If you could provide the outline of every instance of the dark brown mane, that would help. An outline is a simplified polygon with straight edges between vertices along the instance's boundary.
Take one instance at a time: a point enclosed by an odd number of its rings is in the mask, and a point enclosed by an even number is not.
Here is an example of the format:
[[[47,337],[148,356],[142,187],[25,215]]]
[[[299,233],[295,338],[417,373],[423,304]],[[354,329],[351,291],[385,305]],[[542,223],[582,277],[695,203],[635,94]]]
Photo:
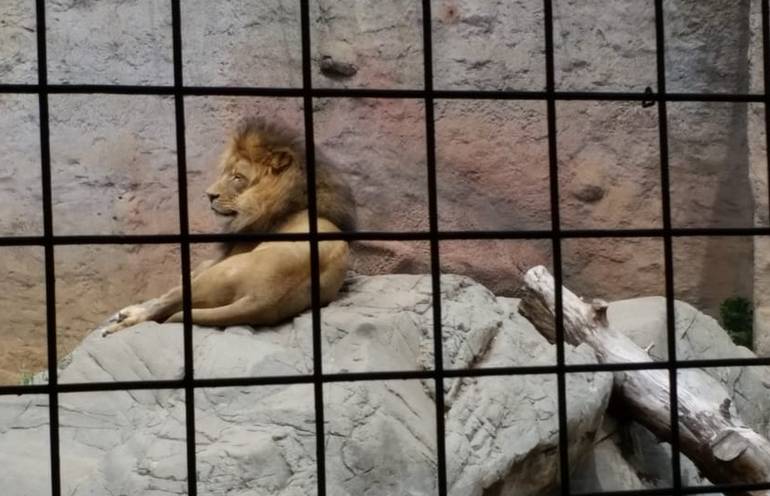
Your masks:
[[[265,145],[271,148],[290,148],[295,151],[304,163],[304,147],[303,140],[299,137],[298,133],[283,123],[278,121],[269,121],[260,117],[250,117],[241,120],[237,125],[234,133],[234,137],[236,141],[240,140],[250,135],[257,135],[261,137]]]

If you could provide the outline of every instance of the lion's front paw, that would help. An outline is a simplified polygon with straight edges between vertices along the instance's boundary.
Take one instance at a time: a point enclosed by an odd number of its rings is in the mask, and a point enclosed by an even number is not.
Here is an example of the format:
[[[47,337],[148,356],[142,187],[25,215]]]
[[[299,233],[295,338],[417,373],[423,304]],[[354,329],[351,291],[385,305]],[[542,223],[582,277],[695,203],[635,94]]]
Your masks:
[[[132,306],[126,307],[115,314],[108,320],[102,328],[101,333],[102,337],[105,337],[118,331],[145,321],[149,320],[149,314],[144,305],[133,305]]]

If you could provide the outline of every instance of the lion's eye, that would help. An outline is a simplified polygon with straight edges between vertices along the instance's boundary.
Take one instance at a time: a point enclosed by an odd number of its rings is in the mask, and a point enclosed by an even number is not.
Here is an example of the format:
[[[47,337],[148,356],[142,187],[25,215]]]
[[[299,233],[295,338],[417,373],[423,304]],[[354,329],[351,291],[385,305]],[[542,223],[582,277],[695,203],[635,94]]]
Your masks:
[[[245,181],[245,177],[242,175],[237,173],[233,175],[233,179],[238,182],[242,182]]]

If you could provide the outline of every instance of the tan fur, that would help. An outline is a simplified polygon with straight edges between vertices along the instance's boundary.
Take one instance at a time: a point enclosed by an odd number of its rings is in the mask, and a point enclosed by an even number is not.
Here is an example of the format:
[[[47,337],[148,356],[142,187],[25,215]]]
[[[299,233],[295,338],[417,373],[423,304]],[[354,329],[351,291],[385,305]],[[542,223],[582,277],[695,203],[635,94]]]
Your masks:
[[[207,190],[213,211],[224,218],[229,232],[268,232],[291,233],[309,232],[305,153],[300,141],[284,128],[251,118],[240,125],[227,145],[219,164],[220,176]],[[272,325],[295,315],[310,307],[310,246],[308,242],[266,242],[262,243],[238,243],[225,246],[221,258],[204,262],[191,273],[192,305],[192,322],[199,325],[221,326],[241,324]],[[355,229],[354,205],[350,191],[333,168],[320,157],[316,162],[316,192],[319,233]],[[158,298],[122,309],[101,327],[103,336],[147,320],[178,322],[182,321],[182,289],[177,287]],[[343,282],[348,264],[349,248],[345,241],[325,241],[319,243],[321,304],[326,304],[333,300]]]

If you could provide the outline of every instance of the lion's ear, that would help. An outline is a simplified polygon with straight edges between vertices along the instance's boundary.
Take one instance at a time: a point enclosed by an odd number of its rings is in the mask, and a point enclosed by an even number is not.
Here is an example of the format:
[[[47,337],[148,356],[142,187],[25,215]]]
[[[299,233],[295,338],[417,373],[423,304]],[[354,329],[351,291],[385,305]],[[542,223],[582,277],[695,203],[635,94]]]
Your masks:
[[[277,148],[271,151],[270,158],[268,162],[270,169],[274,172],[280,172],[297,164],[297,158],[295,152],[291,149],[287,147],[280,147],[282,148]]]

